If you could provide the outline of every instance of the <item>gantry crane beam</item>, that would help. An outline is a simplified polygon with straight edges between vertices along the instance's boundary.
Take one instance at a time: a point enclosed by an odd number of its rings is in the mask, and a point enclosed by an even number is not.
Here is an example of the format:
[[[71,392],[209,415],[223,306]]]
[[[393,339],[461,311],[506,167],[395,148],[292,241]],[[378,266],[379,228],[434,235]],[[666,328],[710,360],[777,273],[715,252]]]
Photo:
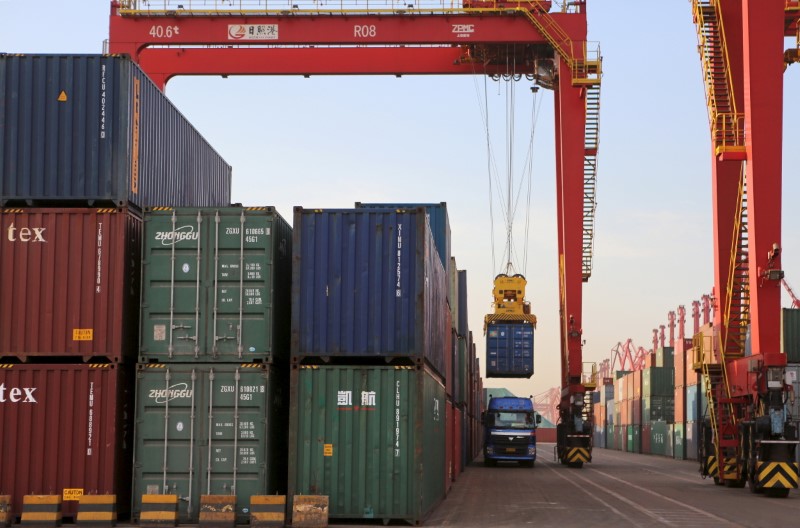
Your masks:
[[[282,8],[270,8],[270,2],[208,2],[209,8],[190,2],[111,1],[109,53],[130,55],[162,89],[173,75],[229,75],[454,74],[527,75],[555,93],[557,221],[561,294],[560,301],[562,378],[560,411],[559,456],[576,466],[591,460],[591,407],[586,405],[587,389],[596,383],[596,371],[586,378],[582,358],[582,283],[590,276],[593,245],[601,67],[599,51],[587,49],[586,0],[571,0],[563,12],[550,13],[551,2],[543,0],[515,1],[465,0],[462,6],[454,4],[425,5],[419,0],[413,0],[400,6],[388,1],[386,9],[341,0],[342,9],[306,2],[282,4]],[[236,4],[257,6],[253,10],[236,9]]]

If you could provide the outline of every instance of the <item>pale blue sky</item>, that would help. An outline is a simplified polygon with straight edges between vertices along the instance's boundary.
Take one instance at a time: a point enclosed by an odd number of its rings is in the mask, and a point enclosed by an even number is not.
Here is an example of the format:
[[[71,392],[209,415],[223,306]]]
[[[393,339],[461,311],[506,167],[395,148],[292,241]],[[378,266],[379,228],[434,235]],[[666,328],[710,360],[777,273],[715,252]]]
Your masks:
[[[503,160],[505,87],[481,77],[335,77],[178,77],[167,85],[167,95],[234,168],[233,200],[249,205],[274,205],[291,223],[293,207],[351,207],[355,201],[448,202],[453,239],[451,248],[460,269],[468,269],[470,324],[483,356],[482,317],[489,309],[494,272],[491,255],[486,138],[481,120],[480,102],[486,85],[493,148],[499,164]],[[710,166],[708,123],[696,39],[689,0],[662,2],[635,0],[589,0],[589,39],[601,43],[604,61],[594,272],[584,290],[584,359],[595,362],[609,357],[612,346],[628,338],[649,348],[652,329],[667,322],[667,313],[683,303],[691,313],[691,301],[710,291],[712,284]],[[559,384],[559,349],[552,92],[540,91],[541,111],[535,128],[532,215],[528,247],[528,297],[539,320],[533,380],[485,380],[485,386],[506,386],[520,394],[536,394]],[[109,0],[52,1],[0,0],[0,51],[19,53],[98,53],[108,33]],[[783,265],[790,283],[800,290],[800,199],[798,134],[800,130],[800,106],[790,95],[800,93],[800,64],[785,73],[783,233]],[[517,139],[530,135],[530,82],[517,83]],[[525,154],[525,141],[518,142],[514,164],[521,168]],[[521,235],[522,220],[514,224]]]

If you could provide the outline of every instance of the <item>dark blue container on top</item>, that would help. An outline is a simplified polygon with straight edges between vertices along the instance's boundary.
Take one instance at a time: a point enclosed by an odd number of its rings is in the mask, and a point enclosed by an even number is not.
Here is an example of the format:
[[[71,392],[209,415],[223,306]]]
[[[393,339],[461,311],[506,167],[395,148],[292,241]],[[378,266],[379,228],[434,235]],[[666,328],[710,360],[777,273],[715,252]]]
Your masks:
[[[425,209],[381,209],[375,208],[322,210],[297,207],[294,212],[293,233],[292,333],[291,352],[294,363],[321,357],[342,364],[363,364],[365,359],[420,364],[424,359],[441,375],[445,375],[444,366],[447,303],[446,296],[447,286],[444,269],[435,248]]]
[[[509,323],[499,322],[489,324],[486,334],[486,350],[487,356],[486,377],[521,378],[531,378],[533,371],[534,328],[532,324],[524,322]]]
[[[455,273],[455,270],[450,270],[451,250],[451,232],[446,202],[436,203],[368,203],[356,202],[355,208],[389,208],[412,209],[420,207],[424,207],[428,216],[431,229],[438,254],[441,260],[446,274],[449,278],[450,273]]]
[[[230,204],[231,168],[152,82],[134,62],[122,56],[96,55],[0,55],[0,204],[55,206],[68,205],[133,205],[142,209],[148,206],[226,206]]]

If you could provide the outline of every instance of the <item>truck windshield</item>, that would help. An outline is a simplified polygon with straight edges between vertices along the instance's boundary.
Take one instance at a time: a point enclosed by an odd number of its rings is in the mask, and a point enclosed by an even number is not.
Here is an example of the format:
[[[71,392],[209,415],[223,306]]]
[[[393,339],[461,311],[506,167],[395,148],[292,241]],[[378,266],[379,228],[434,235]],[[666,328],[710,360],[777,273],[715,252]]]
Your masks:
[[[533,426],[533,417],[531,413],[521,412],[496,412],[494,415],[494,427],[502,428],[523,429],[531,429]]]

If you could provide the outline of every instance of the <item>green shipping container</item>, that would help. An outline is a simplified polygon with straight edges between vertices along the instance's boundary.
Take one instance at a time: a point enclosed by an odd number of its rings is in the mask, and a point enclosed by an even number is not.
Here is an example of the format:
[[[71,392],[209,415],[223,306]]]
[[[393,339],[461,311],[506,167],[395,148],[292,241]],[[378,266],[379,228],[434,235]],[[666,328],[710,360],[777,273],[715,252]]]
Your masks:
[[[790,309],[784,308],[782,311],[782,320],[781,347],[783,351],[787,356],[788,363],[800,363],[800,309]]]
[[[674,369],[665,367],[651,367],[642,370],[642,398],[653,396],[674,396]]]
[[[147,364],[138,366],[134,443],[133,519],[138,520],[141,510],[141,494],[175,494],[179,495],[179,523],[198,523],[201,494],[236,495],[237,523],[248,522],[250,495],[285,493],[288,415],[286,404],[285,375],[279,374],[274,366],[259,364]]]
[[[674,459],[679,460],[685,460],[685,423],[675,423],[674,426],[673,446],[674,452]]]
[[[289,498],[298,495],[325,495],[329,497],[329,518],[404,520],[413,524],[421,522],[445,496],[445,390],[441,381],[426,367],[375,367],[303,366],[292,370],[290,431],[289,436]]]
[[[605,428],[606,440],[606,449],[618,449],[615,439],[614,426],[609,426]]]
[[[656,350],[656,367],[674,368],[674,347],[661,347]]]
[[[650,441],[650,446],[651,454],[658,455],[666,455],[668,429],[666,421],[657,421],[652,423],[650,433],[651,436]]]
[[[144,241],[140,362],[275,362],[287,356],[290,346],[291,229],[283,218],[271,207],[251,208],[231,207],[222,209],[181,208],[177,209],[147,210],[144,216]]]

